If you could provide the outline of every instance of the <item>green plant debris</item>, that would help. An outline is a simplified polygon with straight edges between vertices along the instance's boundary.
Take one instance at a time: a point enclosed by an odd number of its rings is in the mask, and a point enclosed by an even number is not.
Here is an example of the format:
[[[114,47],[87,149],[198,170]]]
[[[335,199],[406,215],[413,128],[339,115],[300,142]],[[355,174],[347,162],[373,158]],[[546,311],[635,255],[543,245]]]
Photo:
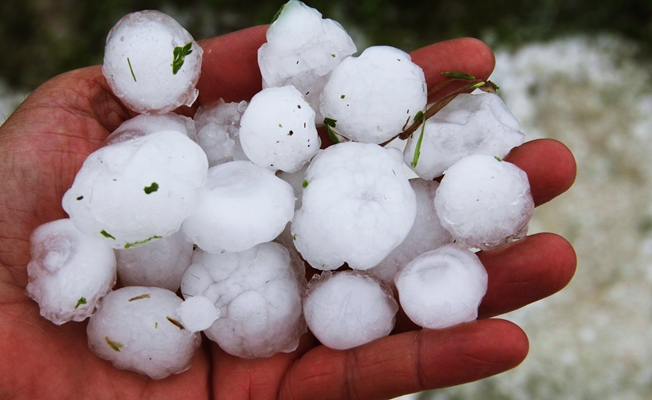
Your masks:
[[[412,168],[416,168],[420,155],[420,150],[422,143],[423,138],[425,131],[425,121],[424,121],[421,126],[421,130],[419,138],[418,138],[414,154],[413,159],[411,164]]]
[[[156,330],[157,328],[158,330],[158,322],[155,322],[154,326]]]
[[[287,3],[282,5],[273,17],[271,23],[273,23],[279,18],[283,11]]]
[[[130,302],[139,300],[144,299],[148,299],[150,298],[150,294],[149,293],[145,293],[145,294],[140,295],[129,299],[128,301]]]
[[[130,60],[127,56],[127,59],[129,67],[132,77],[134,80],[134,82],[137,82],[137,80],[134,73],[132,66],[130,62]]]
[[[78,201],[82,200],[83,198],[83,196],[79,196],[75,199]]]
[[[171,323],[176,326],[180,329],[183,330],[185,329],[182,324],[178,321],[168,316],[166,316],[166,319]]]
[[[346,96],[343,94],[339,97],[342,99],[345,99]]]
[[[100,231],[100,232],[104,237],[109,239],[116,240],[115,237],[114,237],[110,234],[104,230]]]
[[[115,342],[111,340],[110,340],[108,336],[105,336],[105,340],[106,342],[114,351],[119,352],[121,348],[125,347],[124,346],[123,344],[119,342]]]
[[[80,305],[84,305],[87,304],[87,299],[86,301],[85,297],[80,297],[80,298],[77,303],[75,307],[74,306],[75,311]]]
[[[442,75],[454,79],[468,80],[471,81],[475,80],[475,77],[471,75],[463,73],[457,72],[442,72]]]
[[[296,241],[298,236],[298,234],[294,234],[293,236],[293,240]]]
[[[183,46],[175,47],[173,51],[173,61],[171,65],[173,73],[175,76],[184,63],[185,57],[192,53],[192,41]]]
[[[329,127],[335,128],[336,126],[337,120],[326,117],[325,119],[324,117],[324,124],[327,126],[331,126]]]
[[[474,90],[479,88],[485,85],[487,83],[483,81],[471,85],[466,88],[466,90]]]
[[[125,249],[130,249],[128,248],[139,246],[147,243],[153,240],[163,238],[160,236],[156,235],[149,238],[145,239],[141,241],[126,243],[124,246]]]
[[[331,55],[334,59],[336,56],[336,54],[332,53]]]
[[[157,191],[159,189],[159,185],[155,182],[152,182],[150,186],[148,186],[144,187],[144,192],[149,195],[150,194]]]
[[[332,128],[336,127],[337,120],[336,120],[326,117],[324,121],[329,139],[335,144],[341,143],[339,138],[335,133]]]
[[[302,185],[302,186],[304,189],[308,187],[309,183],[310,182],[306,179],[304,179]]]
[[[493,157],[498,161],[501,162],[503,161],[500,157],[496,156]]]
[[[415,122],[416,122],[423,118],[424,114],[423,111],[420,110],[415,116],[413,120]]]

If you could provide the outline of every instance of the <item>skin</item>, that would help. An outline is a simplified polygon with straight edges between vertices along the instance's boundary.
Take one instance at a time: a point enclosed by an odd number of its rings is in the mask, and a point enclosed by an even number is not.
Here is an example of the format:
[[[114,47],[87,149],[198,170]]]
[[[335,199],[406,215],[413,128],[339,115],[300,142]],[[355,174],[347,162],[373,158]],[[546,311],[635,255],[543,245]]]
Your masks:
[[[304,335],[297,351],[259,360],[243,360],[227,355],[207,339],[195,356],[191,370],[159,381],[116,368],[96,357],[86,348],[86,322],[57,326],[39,316],[38,305],[25,295],[30,234],[39,224],[66,217],[60,201],[86,156],[101,146],[103,139],[123,121],[133,115],[111,93],[98,65],[57,76],[39,87],[0,128],[0,398],[25,399],[58,398],[91,399],[382,399],[418,391],[449,386],[485,378],[517,366],[529,352],[525,332],[512,323],[492,317],[524,306],[557,292],[569,282],[576,267],[576,255],[568,242],[555,234],[538,234],[498,250],[479,254],[489,273],[489,289],[480,308],[480,320],[441,330],[418,329],[400,313],[393,335],[347,351],[335,351],[320,345],[310,334]],[[256,60],[256,50],[265,40],[265,27],[258,27],[203,41],[205,51],[198,105],[224,98],[228,102],[251,98],[262,86]],[[567,190],[575,179],[575,162],[567,147],[553,140],[536,140],[518,147],[506,158],[528,172],[536,204],[543,204]],[[412,53],[413,60],[423,67],[430,87],[443,79],[441,71],[459,71],[486,78],[494,67],[494,56],[486,46],[475,39],[458,39],[428,46]],[[195,110],[186,108],[178,111],[191,116]]]

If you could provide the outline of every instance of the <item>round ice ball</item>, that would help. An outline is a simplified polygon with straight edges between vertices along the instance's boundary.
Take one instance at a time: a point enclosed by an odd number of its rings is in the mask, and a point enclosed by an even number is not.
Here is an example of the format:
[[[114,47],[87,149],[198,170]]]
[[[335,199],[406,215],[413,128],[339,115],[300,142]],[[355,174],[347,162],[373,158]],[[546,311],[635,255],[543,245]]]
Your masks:
[[[500,246],[514,240],[520,239],[526,235],[528,223],[534,212],[534,202],[532,197],[528,178],[525,172],[513,164],[489,155],[471,155],[460,160],[448,169],[442,180],[435,199],[435,207],[443,227],[447,229],[458,243],[468,247],[486,250]]]
[[[346,271],[333,274],[327,270],[322,276],[311,281],[303,302],[305,319],[310,330],[321,343],[332,349],[344,350],[358,346],[388,335],[394,327],[395,315],[398,310],[398,305],[391,293],[389,287],[381,285],[379,280],[360,271]]]
[[[190,368],[193,356],[201,341],[201,336],[186,329],[179,321],[176,311],[182,303],[181,299],[169,290],[152,287],[140,287],[134,286],[119,289],[108,294],[102,301],[98,310],[89,321],[87,328],[88,344],[92,352],[101,358],[110,361],[116,368],[129,370],[146,375],[153,379],[162,379],[172,374],[180,373]]]
[[[107,38],[103,66],[103,73],[115,95],[120,98],[127,107],[139,113],[156,114],[169,112],[183,105],[190,106],[198,96],[196,85],[200,75],[203,50],[183,27],[171,17],[153,9],[129,14],[122,18],[112,29]]]
[[[437,249],[426,252],[412,260],[395,278],[395,283],[398,290],[401,307],[412,321],[422,327],[434,329],[444,328],[461,323],[476,320],[478,312],[478,307],[487,289],[488,279],[486,271],[475,253],[457,244],[447,244]]]
[[[178,309],[177,312],[184,327],[192,332],[196,332],[204,330],[210,327],[220,316],[220,312],[215,306],[211,300],[203,296],[193,296],[185,300]]]
[[[27,266],[29,282],[26,288],[27,294],[39,303],[41,316],[59,325],[71,320],[82,321],[92,314],[98,301],[111,289],[116,280],[116,259],[112,249],[102,240],[85,235],[76,228],[70,219],[61,219],[41,225],[31,235],[31,260]]]

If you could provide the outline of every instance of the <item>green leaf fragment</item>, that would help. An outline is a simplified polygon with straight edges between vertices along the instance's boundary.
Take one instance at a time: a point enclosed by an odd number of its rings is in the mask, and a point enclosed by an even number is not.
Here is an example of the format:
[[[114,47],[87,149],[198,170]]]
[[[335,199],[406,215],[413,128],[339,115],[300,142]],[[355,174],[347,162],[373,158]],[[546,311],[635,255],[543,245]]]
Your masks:
[[[468,80],[470,81],[475,80],[475,77],[471,75],[463,73],[457,72],[442,72],[442,76],[443,75],[450,78],[457,79]]]
[[[83,196],[79,196],[75,199],[78,201],[82,200],[83,198]]]
[[[483,86],[487,83],[483,81],[484,82],[479,82],[469,86],[465,89],[470,90],[474,90]]]
[[[341,99],[345,99],[345,95],[343,93],[340,97]]]
[[[119,342],[115,342],[111,340],[110,340],[108,336],[105,336],[105,340],[106,342],[114,351],[119,352],[121,348],[125,347],[124,346],[123,344]]]
[[[74,306],[75,311],[80,305],[84,305],[87,304],[87,300],[83,297],[81,297],[78,301],[75,307]]]
[[[425,131],[425,121],[423,122],[421,126],[421,130],[419,138],[418,138],[413,159],[411,164],[412,168],[416,168],[420,155],[420,150],[422,143],[423,138]]]
[[[337,120],[326,117],[324,120],[324,124],[333,128],[337,127],[336,126]]]
[[[145,294],[134,297],[129,299],[128,302],[130,302],[143,299],[148,299],[150,298],[150,294],[149,293],[145,293]]]
[[[332,53],[331,55],[334,59],[336,56],[336,54]]]
[[[294,234],[293,236],[293,240],[296,241],[298,236],[298,234]]]
[[[273,23],[279,18],[283,11],[287,3],[281,6],[274,16],[271,22],[272,23]]]
[[[331,126],[327,125],[326,124],[327,133],[330,140],[335,144],[341,143],[340,142],[340,140],[338,136],[336,135]]]
[[[128,248],[139,246],[147,243],[153,240],[163,238],[160,236],[156,235],[149,238],[145,239],[141,241],[126,243],[124,246],[125,249],[130,249]]]
[[[500,157],[496,156],[493,157],[498,161],[501,162],[503,161]]]
[[[183,46],[175,47],[173,51],[173,61],[171,65],[172,67],[173,74],[177,75],[177,73],[183,65],[185,60],[185,57],[192,53],[192,41]]]
[[[116,240],[115,237],[114,237],[110,234],[104,230],[100,231],[100,232],[104,237],[109,239]]]
[[[134,82],[137,82],[137,80],[134,73],[132,66],[130,62],[130,60],[127,56],[127,59],[129,67],[132,77],[134,80]]]
[[[419,121],[418,120],[422,119],[424,115],[423,111],[420,110],[415,116],[413,120],[415,122]]]
[[[302,185],[302,186],[304,189],[308,187],[309,183],[307,179],[304,179]]]
[[[185,329],[182,324],[178,321],[168,316],[166,316],[166,319],[171,323],[176,326],[180,329],[183,330]]]
[[[150,194],[157,191],[159,189],[159,185],[155,182],[152,182],[150,186],[146,186],[144,189],[144,191],[146,194]]]
[[[154,324],[156,330],[157,328],[158,330],[158,322],[155,322],[155,326]]]

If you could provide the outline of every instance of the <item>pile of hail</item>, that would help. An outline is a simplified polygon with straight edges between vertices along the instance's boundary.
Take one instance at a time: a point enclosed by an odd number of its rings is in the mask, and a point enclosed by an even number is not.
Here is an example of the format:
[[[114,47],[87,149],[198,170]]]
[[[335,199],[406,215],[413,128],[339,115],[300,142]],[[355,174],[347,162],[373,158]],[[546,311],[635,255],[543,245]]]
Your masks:
[[[416,324],[428,328],[442,328],[474,319],[487,287],[487,274],[476,254],[477,249],[491,249],[524,237],[534,207],[526,173],[501,158],[525,140],[518,123],[497,96],[493,84],[453,70],[444,83],[467,81],[466,86],[429,106],[429,93],[423,72],[404,51],[385,46],[370,47],[357,56],[355,43],[340,25],[297,0],[285,4],[267,31],[267,42],[257,51],[263,89],[247,102],[203,104],[192,119],[171,112],[196,100],[203,50],[174,19],[158,11],[143,11],[124,16],[108,34],[103,72],[115,95],[139,115],[125,122],[107,138],[105,146],[89,155],[61,203],[70,218],[43,224],[33,234],[27,293],[39,303],[41,315],[57,324],[89,318],[87,331],[90,350],[114,365],[159,379],[187,369],[203,333],[229,354],[256,359],[294,350],[308,328],[322,344],[335,349],[350,349],[390,334],[399,305]],[[325,129],[333,144],[322,150],[318,129]],[[404,152],[385,144],[394,139],[406,141]],[[321,271],[306,282],[306,265]],[[419,178],[409,179],[410,168]]]

